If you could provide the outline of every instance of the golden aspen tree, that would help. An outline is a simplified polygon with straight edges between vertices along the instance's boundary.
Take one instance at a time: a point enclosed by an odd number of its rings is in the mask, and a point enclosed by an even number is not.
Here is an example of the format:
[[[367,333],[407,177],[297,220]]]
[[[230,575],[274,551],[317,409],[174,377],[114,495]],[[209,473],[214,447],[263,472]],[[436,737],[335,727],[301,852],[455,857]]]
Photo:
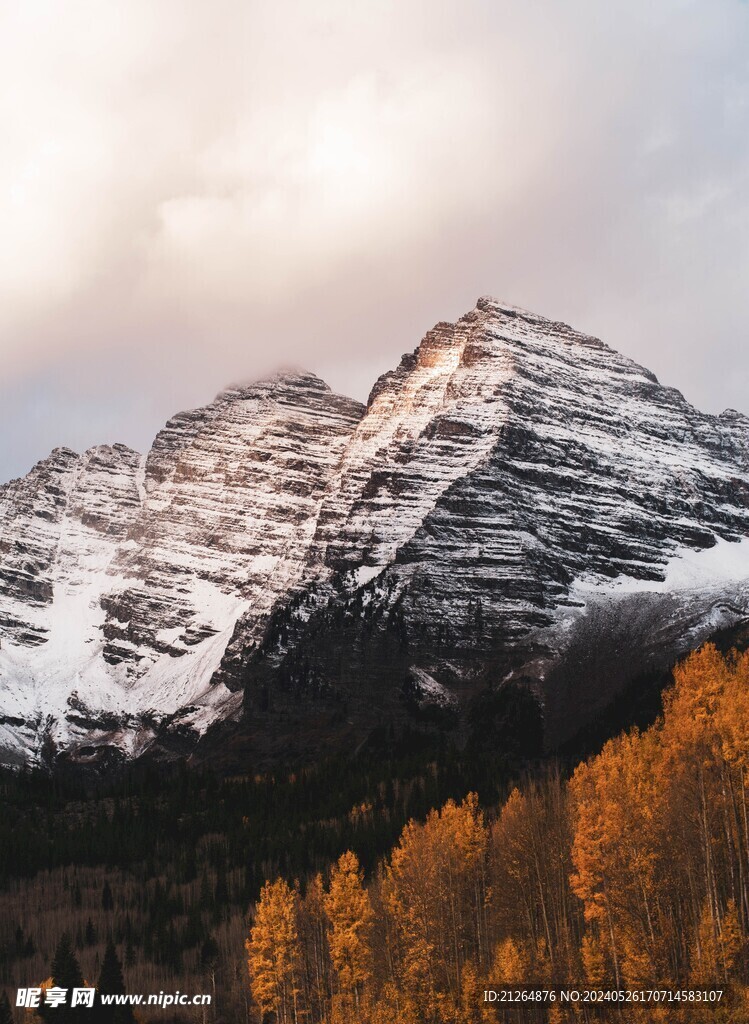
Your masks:
[[[722,755],[728,764],[735,768],[746,770],[749,765],[749,650],[733,659],[730,671],[724,683],[723,693],[714,717],[716,730],[720,738]]]
[[[576,963],[581,923],[577,903],[570,893],[569,882],[572,866],[570,853],[572,840],[569,798],[558,772],[552,770],[544,779],[526,782],[522,795],[517,787],[512,791],[491,831],[489,862],[489,920],[492,944],[509,935],[520,939],[536,952],[531,973],[538,978],[548,976],[573,981],[580,975]]]
[[[249,939],[245,943],[248,956],[248,966],[252,994],[264,1020],[267,1014],[274,1013],[278,1024],[296,1024],[300,1021],[297,907],[297,895],[283,879],[267,882],[262,889]]]
[[[606,961],[596,925],[591,925],[583,936],[581,946],[581,956],[586,983],[592,988],[603,987],[606,977]]]
[[[712,914],[709,905],[705,901],[693,942],[691,979],[693,984],[700,985],[714,984],[719,977],[718,968],[718,946],[713,924]]]
[[[397,985],[389,981],[383,985],[378,997],[372,1004],[368,1016],[368,1024],[422,1024],[423,1020],[418,1004],[405,993],[399,989]]]
[[[734,902],[739,926],[744,935],[749,929],[749,808],[747,798],[749,787],[749,652],[731,658],[730,671],[715,718],[715,729],[719,746],[720,794],[724,817],[723,828],[725,835],[729,871],[731,875],[731,897]]]
[[[459,804],[449,800],[438,815],[431,815],[427,822],[427,831],[437,855],[439,870],[442,877],[440,888],[446,895],[445,910],[448,914],[449,931],[446,964],[447,969],[455,978],[455,993],[460,992],[462,967],[471,956],[480,956],[484,948],[486,888],[486,862],[487,834],[476,794],[471,793]]]
[[[744,938],[741,931],[735,900],[730,900],[721,924],[720,939],[721,966],[725,978],[728,979],[744,945]]]
[[[398,947],[398,979],[408,993],[420,1003],[428,1019],[438,1019],[445,1014],[449,1020],[461,998],[461,976],[463,965],[480,951],[485,924],[487,833],[475,794],[470,794],[460,805],[449,800],[440,811],[431,811],[423,825],[411,821],[405,828],[386,871],[382,889],[384,902],[392,923]]]
[[[464,964],[461,980],[461,990],[459,1012],[457,1018],[460,1024],[482,1024],[489,1019],[496,1020],[496,1014],[492,1018],[488,1018],[483,1000],[483,987],[480,983],[478,972],[472,963]]]
[[[737,959],[744,945],[744,939],[740,929],[735,904],[731,901],[726,910],[718,933],[714,927],[713,914],[708,902],[706,900],[694,940],[692,982],[700,986],[714,985],[729,979]]]
[[[336,975],[338,992],[344,997],[344,1003],[352,999],[357,1019],[359,1018],[363,991],[373,972],[372,938],[373,910],[369,894],[364,886],[362,873],[356,855],[349,851],[341,856],[332,871],[329,889],[323,900],[324,907],[330,926],[329,944],[331,961]]]
[[[382,882],[382,897],[389,919],[395,978],[398,988],[421,1006],[428,1017],[435,1015],[437,999],[436,953],[438,938],[435,927],[433,893],[436,887],[434,879],[435,867],[423,825],[411,821],[405,826],[399,843],[393,851]]]
[[[620,984],[619,960],[614,925],[614,917],[605,862],[607,847],[611,840],[606,824],[603,806],[599,798],[596,762],[581,764],[575,772],[571,784],[576,807],[576,826],[572,857],[575,868],[570,880],[573,892],[583,902],[585,922],[597,925],[599,934],[605,934],[607,946],[613,963],[617,988]],[[599,757],[606,755],[606,747]]]
[[[677,724],[684,743],[688,743],[693,736],[702,736],[716,714],[730,671],[729,664],[713,644],[706,644],[698,651],[694,652],[676,666],[673,673],[674,687],[665,695],[664,710],[672,725]]]
[[[693,923],[690,951],[692,976],[725,977],[719,940],[725,919],[734,920],[743,938],[749,925],[749,887],[747,883],[749,858],[749,834],[746,798],[746,771],[749,754],[749,657],[733,653],[724,657],[710,643],[684,660],[674,671],[674,687],[665,697],[661,740],[672,815],[670,832],[672,840],[679,843],[678,865],[682,876],[680,889]]]
[[[571,879],[572,890],[583,901],[585,921],[598,923],[600,936],[606,941],[617,985],[628,980],[633,986],[653,981],[660,972],[661,939],[656,912],[656,897],[660,851],[658,810],[660,806],[658,770],[659,751],[656,733],[641,734],[634,732],[607,743],[596,758],[576,770],[571,783],[575,806],[576,825],[572,853],[574,869]]]
[[[496,925],[501,918],[503,931],[517,933],[526,927],[534,931],[534,919],[530,913],[533,902],[532,885],[529,876],[526,835],[529,812],[528,799],[516,786],[511,792],[492,828],[490,855],[492,874],[490,905]]]
[[[530,966],[530,956],[528,950],[520,943],[511,938],[506,938],[497,945],[492,963],[489,980],[492,985],[521,985],[527,983]]]

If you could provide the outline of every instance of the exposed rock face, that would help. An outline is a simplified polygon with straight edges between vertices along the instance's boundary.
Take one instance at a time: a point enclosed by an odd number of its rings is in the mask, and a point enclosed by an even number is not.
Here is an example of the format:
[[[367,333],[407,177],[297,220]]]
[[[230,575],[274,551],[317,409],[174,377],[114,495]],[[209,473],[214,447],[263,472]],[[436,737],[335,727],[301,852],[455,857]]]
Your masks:
[[[149,745],[160,727],[175,732],[204,729],[211,720],[234,713],[241,699],[213,678],[237,619],[242,618],[244,639],[252,637],[274,603],[298,582],[315,525],[324,488],[363,409],[359,404],[335,395],[313,375],[295,374],[248,387],[227,389],[208,407],[176,416],[157,437],[147,460],[122,447],[96,449],[81,456],[59,449],[21,481],[12,481],[0,495],[0,630],[0,737],[9,760],[39,757],[45,746],[83,748],[85,755],[104,743],[134,755]]]
[[[35,466],[25,479],[12,481],[0,488],[0,619],[3,640],[22,647],[35,647],[47,642],[52,625],[51,614],[60,563],[75,565],[73,586],[85,586],[112,557],[117,546],[126,536],[140,505],[136,483],[139,455],[123,446],[97,447],[80,456],[65,448],[55,449],[48,458]]]
[[[664,664],[718,629],[749,620],[749,420],[737,413],[705,416],[635,363],[572,328],[484,298],[456,324],[437,324],[414,353],[376,383],[365,411],[308,375],[288,375],[253,387],[228,389],[207,408],[176,416],[158,436],[146,461],[122,447],[96,449],[81,457],[60,449],[23,479],[0,488],[0,678],[0,741],[8,758],[37,758],[45,742],[82,751],[107,744],[134,755],[154,741],[167,743],[240,713],[261,755],[305,753],[321,736],[307,728],[311,720],[356,742],[377,723],[432,712],[459,723],[479,695],[512,679],[530,688],[544,709],[548,743],[567,737],[636,674]]]
[[[440,323],[399,367],[379,381],[322,504],[306,587],[276,611],[262,646],[249,652],[243,674],[249,719],[270,701],[285,711],[308,693],[344,703],[349,722],[397,714],[405,695],[421,692],[425,703],[466,702],[481,688],[517,676],[529,681],[545,706],[549,741],[568,735],[634,675],[668,661],[718,628],[746,618],[748,606],[749,542],[736,544],[749,533],[749,420],[734,413],[716,417],[700,414],[675,390],[661,386],[652,374],[590,337],[526,312],[485,299],[455,325]]]

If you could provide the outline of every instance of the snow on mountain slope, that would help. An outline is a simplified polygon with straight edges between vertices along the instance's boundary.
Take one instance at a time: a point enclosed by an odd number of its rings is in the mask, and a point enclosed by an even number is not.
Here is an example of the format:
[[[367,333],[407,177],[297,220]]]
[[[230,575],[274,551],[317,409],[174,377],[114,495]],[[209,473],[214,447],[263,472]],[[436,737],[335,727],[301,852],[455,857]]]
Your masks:
[[[287,374],[255,386],[228,388],[208,407],[176,416],[157,437],[146,461],[124,448],[96,449],[79,457],[63,449],[0,492],[2,569],[0,603],[0,739],[9,759],[38,758],[43,748],[113,744],[131,755],[148,746],[162,722],[202,730],[214,718],[235,712],[240,699],[212,679],[240,614],[249,634],[298,577],[312,534],[323,489],[362,410],[358,403],[336,396],[312,374]]]
[[[350,717],[372,718],[372,707],[397,715],[404,680],[412,682],[417,669],[468,700],[476,689],[515,676],[529,680],[562,733],[597,708],[595,692],[564,690],[564,702],[556,700],[557,667],[566,660],[569,641],[585,632],[580,624],[615,580],[652,581],[656,594],[672,558],[749,536],[749,421],[733,412],[717,417],[699,414],[676,390],[661,386],[651,373],[592,338],[544,318],[486,298],[454,325],[440,324],[399,368],[379,381],[321,508],[307,586],[277,610],[262,646],[238,657],[241,635],[231,642],[251,715],[270,691],[280,708],[307,692],[345,696]],[[678,610],[672,599],[666,633],[663,603],[637,598],[640,607],[652,606],[651,640],[640,629],[631,635],[644,657],[629,659],[632,672],[650,665],[648,657],[675,658],[689,637],[704,638],[716,621],[715,601],[735,601],[735,618],[747,615],[746,595],[715,563],[705,562],[715,586],[681,590]],[[626,681],[613,675],[608,695],[603,664],[591,685],[602,701]],[[586,603],[576,582],[593,581],[598,589]],[[613,618],[619,593],[615,588],[608,604]],[[380,570],[362,576],[360,565]]]
[[[0,492],[0,743],[26,757],[26,743],[34,744],[47,722],[56,718],[100,639],[101,612],[98,601],[110,582],[106,571],[138,512],[140,503],[136,483],[139,455],[123,446],[97,447],[80,456],[66,449],[57,449],[23,479],[6,484]]]
[[[321,740],[309,724],[328,719],[353,737],[426,706],[463,722],[476,696],[513,678],[530,689],[543,708],[547,735],[553,743],[571,734],[638,674],[668,662],[719,628],[749,621],[749,421],[736,412],[705,416],[642,367],[573,328],[485,297],[455,324],[440,323],[374,387],[366,409],[336,395],[311,374],[287,374],[258,385],[227,389],[210,406],[173,417],[144,459],[122,447],[96,449],[81,456],[59,449],[23,479],[0,488],[0,744],[6,760],[49,758],[63,748],[84,759],[99,746],[135,755],[154,742],[176,744],[224,718],[242,717],[258,748],[292,754]]]

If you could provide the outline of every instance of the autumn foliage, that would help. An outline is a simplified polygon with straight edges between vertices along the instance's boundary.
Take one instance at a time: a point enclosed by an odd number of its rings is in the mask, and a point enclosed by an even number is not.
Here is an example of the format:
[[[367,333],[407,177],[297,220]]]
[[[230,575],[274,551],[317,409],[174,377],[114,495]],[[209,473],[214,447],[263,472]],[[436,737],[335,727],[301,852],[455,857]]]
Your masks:
[[[251,988],[259,1021],[285,1024],[307,1021],[323,1024],[474,1024],[494,1020],[749,1021],[749,803],[749,654],[724,656],[708,645],[678,666],[659,721],[644,733],[634,731],[613,740],[565,780],[558,771],[514,789],[502,808],[484,812],[473,793],[407,825],[396,848],[366,884],[354,853],[344,853],[325,880],[320,874],[293,888],[281,880],[266,884],[257,907],[247,949]],[[724,987],[726,994],[720,1009],[630,1006],[596,1017],[555,1007],[537,1016],[504,1016],[482,1003],[483,988],[521,983],[621,988]]]

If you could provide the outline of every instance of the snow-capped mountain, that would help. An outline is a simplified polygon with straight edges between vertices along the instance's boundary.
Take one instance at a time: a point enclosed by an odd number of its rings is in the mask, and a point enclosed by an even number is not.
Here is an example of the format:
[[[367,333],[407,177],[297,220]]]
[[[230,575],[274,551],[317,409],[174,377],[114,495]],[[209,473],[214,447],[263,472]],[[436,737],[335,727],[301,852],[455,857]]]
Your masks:
[[[334,394],[311,374],[283,375],[263,384],[226,390],[208,407],[170,420],[145,459],[119,445],[79,455],[59,449],[22,479],[0,488],[0,741],[6,762],[51,757],[61,748],[81,760],[113,747],[129,755],[203,733],[213,721],[242,717],[259,750],[296,754],[318,741],[307,734],[310,720],[357,740],[375,725],[437,708],[459,722],[478,695],[516,678],[540,701],[550,743],[571,734],[637,674],[666,663],[719,629],[749,620],[749,420],[731,410],[717,417],[700,413],[644,369],[594,338],[486,297],[455,324],[438,324],[396,370],[377,381],[366,408]]]
[[[27,475],[0,490],[0,739],[6,759],[33,759],[59,748],[83,749],[112,744],[131,756],[148,746],[161,726],[201,731],[212,719],[233,714],[241,699],[212,679],[240,615],[248,638],[273,606],[299,581],[325,487],[363,410],[360,404],[332,394],[324,383],[310,374],[285,374],[262,384],[226,389],[210,406],[174,417],[158,435],[146,459],[123,447],[96,448],[82,456],[59,449]]]

